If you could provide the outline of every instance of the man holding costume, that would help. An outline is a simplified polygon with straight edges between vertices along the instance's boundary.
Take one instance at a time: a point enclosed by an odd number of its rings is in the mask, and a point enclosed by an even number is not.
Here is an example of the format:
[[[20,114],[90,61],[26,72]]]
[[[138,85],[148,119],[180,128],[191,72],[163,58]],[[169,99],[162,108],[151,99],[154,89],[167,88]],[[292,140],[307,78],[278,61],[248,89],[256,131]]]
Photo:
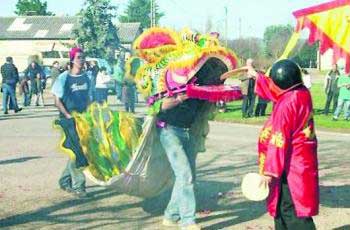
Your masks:
[[[291,60],[285,59],[277,62],[273,65],[269,77],[256,72],[253,67],[248,65],[248,73],[252,75],[256,76],[256,93],[261,97],[272,101],[274,105],[272,113],[270,117],[266,122],[260,134],[258,143],[259,159],[259,170],[263,177],[262,181],[270,186],[270,193],[267,199],[267,208],[269,213],[274,217],[275,229],[287,229],[310,230],[315,228],[312,216],[317,215],[319,210],[319,190],[318,175],[317,142],[314,127],[312,99],[309,90],[302,83],[300,68]]]
[[[86,198],[89,196],[85,190],[85,177],[81,169],[87,166],[88,164],[87,160],[83,154],[83,151],[80,145],[78,135],[75,126],[75,122],[72,113],[77,112],[81,113],[86,110],[90,102],[89,97],[90,81],[87,75],[83,70],[83,66],[85,61],[83,50],[77,47],[71,49],[69,53],[70,59],[70,70],[59,75],[52,88],[52,93],[54,94],[55,104],[60,113],[59,118],[55,123],[63,128],[66,137],[64,143],[63,142],[64,147],[70,149],[76,160],[69,159],[66,168],[62,174],[61,178],[59,180],[59,185],[61,189],[70,193],[79,198]]]

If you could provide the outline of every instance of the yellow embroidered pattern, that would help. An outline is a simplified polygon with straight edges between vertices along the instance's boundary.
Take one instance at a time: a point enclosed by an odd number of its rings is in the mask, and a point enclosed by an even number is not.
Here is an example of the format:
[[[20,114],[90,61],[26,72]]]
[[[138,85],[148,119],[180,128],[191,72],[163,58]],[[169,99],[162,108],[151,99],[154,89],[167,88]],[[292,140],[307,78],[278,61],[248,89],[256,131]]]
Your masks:
[[[266,154],[261,152],[259,155],[259,174],[263,175],[264,171],[265,160],[266,158]]]
[[[315,138],[315,134],[313,126],[313,113],[311,113],[306,123],[302,132],[304,133],[306,138],[310,140],[314,139]]]
[[[284,144],[284,140],[283,136],[281,132],[276,132],[276,133],[272,135],[270,142],[270,144],[272,144],[276,146],[278,148],[282,148]]]
[[[270,136],[271,135],[272,127],[270,126],[266,128],[264,128],[261,132],[261,133],[259,137],[259,140],[261,143],[266,141]]]

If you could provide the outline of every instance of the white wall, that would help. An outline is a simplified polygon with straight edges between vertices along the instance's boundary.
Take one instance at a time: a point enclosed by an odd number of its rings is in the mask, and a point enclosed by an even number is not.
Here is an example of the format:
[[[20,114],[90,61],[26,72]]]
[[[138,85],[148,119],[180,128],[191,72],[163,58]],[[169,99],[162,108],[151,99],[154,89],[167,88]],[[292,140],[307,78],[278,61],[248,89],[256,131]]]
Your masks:
[[[28,65],[28,57],[31,55],[35,55],[42,51],[46,51],[55,50],[59,50],[66,51],[69,49],[63,45],[60,41],[56,40],[12,40],[10,41],[0,40],[0,64],[4,63],[7,56],[12,56],[14,60],[14,63],[17,67],[20,72],[24,70]],[[65,43],[74,43],[74,41],[62,41]]]
[[[318,61],[319,65],[320,65],[319,68],[321,70],[330,70],[332,67],[333,54],[333,50],[329,49],[322,55],[318,55],[319,58],[320,56],[320,61]],[[336,63],[340,66],[345,66],[345,60],[343,59],[341,59]]]

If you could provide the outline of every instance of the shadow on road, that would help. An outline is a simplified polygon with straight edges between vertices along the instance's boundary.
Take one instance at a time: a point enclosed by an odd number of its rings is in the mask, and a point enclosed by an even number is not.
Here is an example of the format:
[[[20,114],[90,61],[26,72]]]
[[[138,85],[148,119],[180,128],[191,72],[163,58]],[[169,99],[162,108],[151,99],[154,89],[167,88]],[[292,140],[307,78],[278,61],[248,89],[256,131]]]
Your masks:
[[[334,230],[349,230],[350,229],[350,225],[345,225],[340,227],[334,228],[332,229]]]
[[[83,224],[89,223],[100,220],[107,220],[112,223],[116,221],[117,219],[119,224],[122,221],[131,221],[128,219],[124,219],[122,220],[115,215],[115,217],[106,219],[104,214],[109,213],[118,213],[118,211],[130,208],[134,208],[139,206],[139,203],[134,203],[121,205],[113,204],[107,207],[94,207],[94,205],[90,205],[89,203],[98,201],[109,197],[118,195],[119,192],[102,189],[97,191],[89,193],[94,196],[89,199],[81,199],[73,198],[69,200],[62,201],[50,206],[45,207],[32,211],[26,212],[22,214],[10,216],[6,218],[0,220],[0,227],[14,227],[18,225],[41,222],[46,222],[52,224],[63,224],[76,223],[74,224],[85,223]],[[69,209],[74,207],[73,211],[67,212],[60,214],[55,214],[55,213],[65,209]],[[98,216],[101,218],[96,218],[96,216],[88,218],[88,214],[96,214],[98,213],[102,213]],[[77,209],[78,208],[85,205],[90,209],[83,208]],[[80,219],[75,217],[80,216]],[[95,226],[97,228],[101,226]]]
[[[25,157],[12,159],[0,161],[0,165],[10,164],[17,163],[21,163],[32,160],[37,159],[43,158],[40,156],[33,156],[31,157]]]
[[[7,120],[24,119],[39,118],[52,117],[56,117],[58,116],[58,112],[56,110],[50,111],[42,110],[40,111],[25,111],[14,114],[2,115],[0,115],[0,120]]]
[[[11,215],[0,220],[0,227],[12,229],[25,228],[29,226],[36,228],[51,226],[55,227],[60,226],[66,229],[72,228],[97,229],[122,226],[124,224],[132,226],[140,226],[140,229],[144,228],[147,222],[154,224],[162,215],[169,200],[171,190],[152,198],[134,201],[135,199],[126,200],[121,203],[116,202],[112,202],[114,196],[121,195],[117,190],[107,190],[100,187],[89,187],[90,194],[94,196],[93,198],[82,200],[60,196],[53,197],[45,202],[45,204],[32,210],[21,213],[12,213]],[[265,213],[264,202],[257,203],[243,200],[241,195],[235,192],[240,190],[239,186],[240,176],[247,172],[257,168],[255,161],[256,156],[248,156],[244,153],[250,148],[250,144],[242,144],[229,147],[225,151],[232,153],[228,156],[226,152],[212,156],[208,155],[197,167],[197,181],[196,186],[197,200],[198,222],[206,226],[206,229],[224,229],[237,224],[258,218]],[[141,208],[145,212],[140,215],[125,215],[125,212],[136,212],[131,210]],[[20,162],[20,159],[12,159],[14,164],[16,160]],[[31,159],[23,159],[22,161]]]
[[[320,186],[320,199],[321,205],[332,208],[350,208],[350,195],[349,197],[350,191],[350,185],[343,185],[339,186]]]
[[[212,181],[198,181],[196,186],[197,196],[197,212],[200,217],[196,220],[200,223],[211,221],[221,221],[204,228],[205,229],[224,229],[227,227],[258,218],[266,213],[264,202],[259,202],[240,201],[232,190],[239,191],[238,185],[232,183],[228,183]],[[155,197],[142,201],[141,206],[145,212],[149,213],[152,216],[162,216],[171,195],[171,191],[166,191],[166,192]],[[220,214],[213,214],[214,212]]]

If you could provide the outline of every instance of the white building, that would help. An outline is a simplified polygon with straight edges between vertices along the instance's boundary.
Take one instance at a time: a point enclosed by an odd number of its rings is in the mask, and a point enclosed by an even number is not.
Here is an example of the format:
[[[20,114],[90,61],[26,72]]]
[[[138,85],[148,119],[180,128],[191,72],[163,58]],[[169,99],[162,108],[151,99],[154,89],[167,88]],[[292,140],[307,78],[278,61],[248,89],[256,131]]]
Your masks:
[[[68,50],[67,45],[71,45],[74,44],[73,35],[72,31],[77,27],[78,17],[72,16],[20,16],[16,17],[0,17],[0,64],[4,62],[7,56],[12,56],[15,64],[18,67],[19,71],[23,71],[28,65],[28,57],[32,55],[38,55],[48,61],[52,58],[60,58],[63,60],[68,60]],[[118,36],[122,46],[127,49],[131,48],[133,42],[142,31],[141,30],[140,23],[122,23],[117,26]],[[51,66],[52,62],[43,64]]]

